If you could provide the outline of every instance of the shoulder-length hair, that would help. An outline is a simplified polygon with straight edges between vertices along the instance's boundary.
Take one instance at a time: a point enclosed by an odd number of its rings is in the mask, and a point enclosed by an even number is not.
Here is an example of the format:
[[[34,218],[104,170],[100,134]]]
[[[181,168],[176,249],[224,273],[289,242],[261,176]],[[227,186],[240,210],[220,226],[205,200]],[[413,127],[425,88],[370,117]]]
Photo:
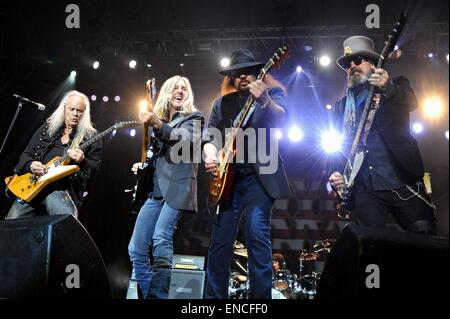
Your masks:
[[[65,110],[68,99],[73,96],[77,96],[82,98],[85,106],[85,110],[77,126],[77,134],[80,134],[81,139],[88,138],[95,134],[97,131],[93,126],[91,122],[90,109],[90,103],[88,97],[84,94],[80,92],[75,90],[71,90],[64,95],[58,107],[47,120],[48,124],[47,133],[48,131],[49,136],[53,136],[59,129],[65,125]]]
[[[171,100],[174,89],[178,81],[182,80],[186,86],[187,90],[187,95],[185,98],[182,106],[180,112],[188,114],[197,111],[194,105],[194,96],[190,82],[187,78],[182,76],[177,75],[170,78],[165,81],[161,88],[156,102],[154,106],[154,111],[161,120],[170,121],[169,115],[169,111],[171,104]]]

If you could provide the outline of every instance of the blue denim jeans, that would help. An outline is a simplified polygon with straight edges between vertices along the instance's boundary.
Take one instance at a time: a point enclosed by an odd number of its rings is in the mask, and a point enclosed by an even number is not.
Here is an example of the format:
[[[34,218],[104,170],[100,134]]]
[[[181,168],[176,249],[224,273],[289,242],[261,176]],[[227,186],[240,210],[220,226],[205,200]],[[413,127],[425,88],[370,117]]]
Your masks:
[[[42,202],[32,206],[26,203],[22,203],[15,201],[11,207],[5,219],[13,219],[27,217],[32,217],[36,215],[40,212],[45,209],[48,215],[70,214],[77,218],[78,216],[78,211],[76,206],[67,191],[53,191],[42,200]]]
[[[168,206],[163,200],[147,199],[140,211],[138,215],[128,249],[130,258],[133,266],[134,277],[144,298],[167,299],[170,282],[173,253],[173,236],[176,230],[178,222],[182,214],[181,210],[174,209]]]
[[[213,226],[211,242],[208,255],[207,276],[207,282],[204,297],[210,299],[227,299],[231,261],[233,253],[233,244],[236,238],[241,217],[245,217],[246,242],[249,254],[248,259],[250,286],[249,299],[271,299],[272,277],[272,250],[270,236],[270,221],[272,208],[274,201],[265,190],[256,175],[250,175],[237,182],[230,203],[222,205],[219,216]]]

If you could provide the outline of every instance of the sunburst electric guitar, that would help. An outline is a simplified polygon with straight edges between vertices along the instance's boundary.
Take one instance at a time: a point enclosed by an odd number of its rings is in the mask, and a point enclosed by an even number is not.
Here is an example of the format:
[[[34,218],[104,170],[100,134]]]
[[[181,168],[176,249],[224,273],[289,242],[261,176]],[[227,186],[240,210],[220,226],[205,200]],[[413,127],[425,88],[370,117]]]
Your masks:
[[[137,121],[125,121],[117,123],[101,133],[94,136],[80,145],[80,142],[76,136],[68,149],[64,151],[64,155],[55,157],[46,164],[46,173],[42,177],[31,173],[27,173],[22,175],[15,175],[5,178],[6,188],[7,192],[12,193],[16,198],[25,202],[29,202],[35,198],[46,186],[54,182],[72,174],[73,174],[81,169],[76,165],[70,165],[71,159],[66,152],[70,149],[77,148],[77,147],[84,151],[88,146],[106,136],[115,130],[129,126],[140,125],[141,123]]]

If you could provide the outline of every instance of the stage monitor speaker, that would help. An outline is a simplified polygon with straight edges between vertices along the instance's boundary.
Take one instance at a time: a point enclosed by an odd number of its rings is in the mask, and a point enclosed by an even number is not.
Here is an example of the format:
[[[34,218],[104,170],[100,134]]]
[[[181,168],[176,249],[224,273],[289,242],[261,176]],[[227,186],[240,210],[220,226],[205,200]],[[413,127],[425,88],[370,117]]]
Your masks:
[[[414,299],[421,298],[431,299],[437,297],[442,289],[446,289],[448,277],[448,256],[449,250],[448,239],[390,230],[373,229],[349,224],[343,230],[329,256],[320,280],[316,298],[320,300],[355,299],[369,299],[406,298],[410,297]]]
[[[205,272],[203,271],[172,269],[171,281],[170,286],[168,299],[202,299],[205,279]]]
[[[72,215],[56,215],[0,221],[0,298],[79,298],[86,299],[101,298],[112,298],[107,272],[101,256],[91,237],[82,225]]]

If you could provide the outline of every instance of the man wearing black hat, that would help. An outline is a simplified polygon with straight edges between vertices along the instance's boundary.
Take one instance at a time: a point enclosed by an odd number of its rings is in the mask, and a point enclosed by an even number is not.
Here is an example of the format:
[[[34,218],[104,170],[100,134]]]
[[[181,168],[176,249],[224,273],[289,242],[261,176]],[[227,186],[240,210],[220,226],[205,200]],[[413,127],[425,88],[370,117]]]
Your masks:
[[[234,164],[236,171],[233,190],[229,200],[220,206],[220,213],[214,224],[208,256],[207,279],[205,298],[228,299],[228,284],[233,247],[237,234],[241,215],[245,217],[245,230],[248,248],[250,288],[249,297],[253,299],[271,299],[272,274],[270,228],[271,209],[275,200],[289,196],[289,188],[281,157],[276,153],[277,166],[274,173],[265,174],[258,156],[255,162],[248,160],[251,155],[249,142],[236,151],[244,155],[242,161]],[[230,127],[251,93],[255,99],[255,110],[245,125],[244,130],[255,130],[257,136],[256,141],[262,140],[260,134],[266,134],[262,139],[266,145],[270,145],[270,128],[280,127],[287,117],[284,106],[284,93],[279,84],[269,76],[263,81],[256,79],[263,63],[257,62],[250,51],[242,49],[232,53],[230,65],[219,73],[225,76],[222,85],[222,96],[214,102],[207,129],[204,135],[204,154],[206,171],[213,174],[217,172],[218,152],[225,141],[225,129]],[[214,138],[213,131],[219,129],[223,139]]]
[[[366,142],[365,155],[362,166],[355,180],[353,188],[354,212],[357,224],[370,227],[385,228],[387,213],[392,212],[402,228],[407,231],[428,234],[435,234],[435,221],[432,205],[426,193],[423,182],[424,168],[416,140],[410,135],[409,113],[417,108],[418,101],[407,79],[402,76],[391,79],[387,71],[375,67],[380,56],[374,50],[373,40],[363,36],[354,36],[345,40],[343,45],[345,54],[337,60],[337,64],[348,74],[348,88],[346,96],[334,105],[334,123],[344,134],[347,143],[352,144],[370,87],[375,85],[376,93],[380,94],[379,106]],[[330,177],[329,181],[334,189],[338,189],[344,185],[343,175],[335,171]]]

